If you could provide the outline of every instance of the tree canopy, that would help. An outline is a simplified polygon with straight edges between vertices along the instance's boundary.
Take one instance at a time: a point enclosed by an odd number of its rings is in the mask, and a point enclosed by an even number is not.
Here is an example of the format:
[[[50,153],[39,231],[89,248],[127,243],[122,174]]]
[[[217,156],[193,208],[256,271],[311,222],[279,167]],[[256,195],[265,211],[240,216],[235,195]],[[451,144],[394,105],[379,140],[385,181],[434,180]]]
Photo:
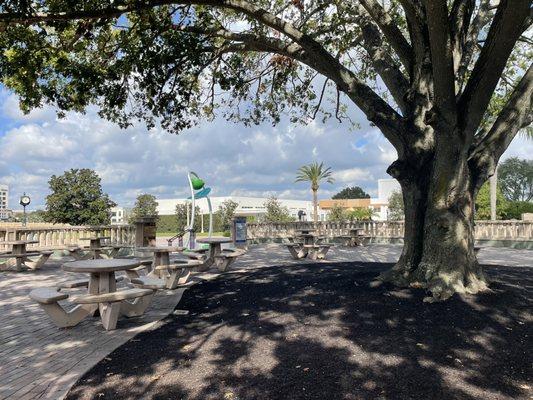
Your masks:
[[[263,204],[266,210],[265,214],[260,217],[260,222],[269,223],[293,222],[296,219],[291,216],[287,207],[282,206],[276,197],[271,197]]]
[[[533,200],[533,160],[520,159],[516,157],[512,157],[507,159],[500,164],[498,168],[498,180],[502,191],[506,198],[511,201],[523,201],[527,202]]]
[[[100,177],[92,169],[72,169],[59,176],[53,175],[49,181],[49,185],[51,193],[46,198],[46,212],[44,216],[47,222],[71,224],[72,225],[98,225],[109,224],[110,220],[110,209],[116,205],[102,189]]]
[[[220,225],[220,229],[225,232],[230,231],[233,218],[235,214],[235,210],[236,210],[239,204],[231,199],[226,199],[219,207],[219,208],[215,214],[218,224],[216,225]]]
[[[252,2],[240,0],[214,1],[131,0],[95,1],[40,0],[31,2],[6,1],[0,7],[0,72],[3,83],[20,96],[22,109],[27,110],[52,102],[60,111],[83,110],[91,103],[98,104],[101,115],[126,127],[138,118],[153,127],[159,121],[167,130],[178,131],[213,115],[219,108],[227,119],[255,123],[268,119],[276,122],[284,112],[294,121],[305,122],[318,116],[348,118],[346,100],[354,102],[399,150],[405,150],[405,136],[414,133],[409,124],[418,122],[410,117],[422,108],[429,112],[432,104],[424,104],[423,97],[449,101],[444,93],[456,87],[459,94],[456,98],[471,119],[463,122],[488,145],[503,134],[497,131],[500,124],[490,127],[497,113],[477,129],[494,92],[489,111],[508,109],[517,101],[523,100],[526,109],[503,118],[513,118],[519,128],[530,123],[530,75],[528,59],[531,55],[530,40],[517,41],[531,24],[529,0],[499,1],[497,6],[488,1],[461,0],[425,2],[418,0],[340,2],[320,0],[298,1],[261,0]],[[428,69],[428,50],[432,47],[433,74]],[[335,107],[323,107],[329,100]],[[526,81],[518,85],[522,74]]]
[[[393,191],[390,196],[388,200],[388,214],[387,216],[388,220],[404,220],[405,216],[403,198],[401,192],[397,191]]]
[[[346,187],[336,194],[332,196],[332,199],[351,199],[370,198],[370,195],[364,191],[361,187],[357,186],[352,186],[354,187]]]
[[[136,199],[134,206],[131,211],[130,220],[134,221],[136,219],[142,217],[147,217],[158,216],[158,212],[157,209],[158,203],[155,196],[150,194],[140,194]]]

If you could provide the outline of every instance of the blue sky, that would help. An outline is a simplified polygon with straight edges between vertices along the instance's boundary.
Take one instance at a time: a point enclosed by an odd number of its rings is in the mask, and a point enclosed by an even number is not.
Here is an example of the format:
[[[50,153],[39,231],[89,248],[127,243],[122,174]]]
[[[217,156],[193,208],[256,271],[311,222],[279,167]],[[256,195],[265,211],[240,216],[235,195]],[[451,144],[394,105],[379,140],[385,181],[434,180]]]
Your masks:
[[[93,168],[101,176],[104,190],[120,205],[130,206],[139,193],[151,193],[160,198],[182,197],[187,194],[186,172],[193,169],[208,182],[215,196],[233,195],[260,196],[276,195],[280,198],[311,199],[307,184],[293,182],[297,167],[313,161],[323,162],[335,171],[336,183],[321,186],[319,198],[327,198],[346,186],[359,185],[375,196],[377,189],[377,179],[389,177],[385,171],[388,165],[397,158],[395,151],[376,128],[371,127],[359,112],[354,111],[354,117],[362,127],[352,132],[348,126],[333,119],[325,123],[314,121],[306,126],[290,124],[284,121],[274,128],[269,124],[247,127],[217,119],[175,136],[159,130],[148,131],[141,125],[125,130],[99,118],[92,109],[84,115],[71,113],[64,119],[58,120],[53,109],[48,107],[36,110],[25,116],[18,110],[17,97],[5,91],[0,91],[0,183],[10,185],[10,201],[12,208],[18,208],[18,198],[24,191],[33,198],[31,209],[42,208],[48,191],[47,181],[52,174],[60,174],[69,168]],[[515,155],[524,158],[533,155],[533,143],[520,138],[515,140],[504,157]]]

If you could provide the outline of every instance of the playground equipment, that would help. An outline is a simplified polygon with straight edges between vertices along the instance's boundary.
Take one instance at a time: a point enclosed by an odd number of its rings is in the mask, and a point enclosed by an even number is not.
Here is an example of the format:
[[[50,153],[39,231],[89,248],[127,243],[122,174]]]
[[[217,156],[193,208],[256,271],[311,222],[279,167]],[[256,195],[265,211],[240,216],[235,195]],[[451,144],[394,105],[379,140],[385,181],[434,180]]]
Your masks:
[[[196,244],[194,227],[195,217],[196,201],[204,198],[207,200],[209,213],[209,225],[208,236],[211,237],[213,229],[213,218],[212,205],[209,196],[211,188],[205,186],[205,183],[195,172],[191,171],[188,174],[188,178],[191,194],[187,199],[186,205],[187,209],[187,226],[184,231],[179,233],[168,240],[168,245],[171,246],[174,240],[178,239],[178,245],[181,247],[185,247],[191,249],[195,249]],[[191,207],[189,209],[189,203]]]

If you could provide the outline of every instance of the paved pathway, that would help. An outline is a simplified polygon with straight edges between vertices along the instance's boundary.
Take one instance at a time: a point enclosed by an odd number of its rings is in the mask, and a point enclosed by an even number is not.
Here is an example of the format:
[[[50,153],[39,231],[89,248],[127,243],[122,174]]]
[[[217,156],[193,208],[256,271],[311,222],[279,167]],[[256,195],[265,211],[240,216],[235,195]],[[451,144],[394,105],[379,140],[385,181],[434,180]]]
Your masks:
[[[23,272],[0,272],[0,399],[61,399],[80,376],[113,350],[140,332],[152,328],[175,308],[181,297],[183,291],[162,291],[158,293],[148,313],[142,317],[119,321],[118,330],[106,332],[98,319],[89,319],[74,328],[57,329],[42,310],[28,298],[27,294],[32,288],[55,285],[60,282],[84,277],[62,271],[60,267],[61,260],[52,260],[41,271]],[[254,246],[232,266],[233,271],[275,265],[288,265],[302,262],[291,259],[287,249],[277,244]],[[401,250],[401,246],[383,245],[372,245],[360,248],[333,248],[328,255],[328,261],[356,261],[395,262]],[[521,250],[487,248],[480,251],[480,259],[483,264],[533,265],[531,251]],[[212,279],[216,273],[198,275],[197,279]]]

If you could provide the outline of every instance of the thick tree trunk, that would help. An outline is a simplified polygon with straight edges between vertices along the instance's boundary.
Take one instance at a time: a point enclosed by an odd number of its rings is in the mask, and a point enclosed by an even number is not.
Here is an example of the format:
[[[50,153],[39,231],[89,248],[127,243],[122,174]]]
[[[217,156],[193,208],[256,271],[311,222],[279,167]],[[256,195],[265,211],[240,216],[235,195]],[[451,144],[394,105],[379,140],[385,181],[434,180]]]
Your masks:
[[[388,171],[400,181],[403,193],[405,214],[405,223],[404,246],[400,259],[394,267],[380,276],[380,280],[390,282],[400,286],[408,286],[424,288],[432,294],[426,301],[444,300],[456,293],[475,293],[487,289],[487,280],[477,261],[474,251],[474,193],[477,186],[473,184],[473,175],[468,168],[466,151],[456,148],[444,149],[422,168],[411,168],[398,174],[398,165],[391,165]]]
[[[425,214],[427,205],[428,185],[428,175],[421,173],[417,174],[415,169],[397,160],[387,171],[401,183],[404,206],[405,222],[404,231],[404,244],[401,256],[395,266],[380,277],[384,280],[390,281],[403,286],[411,284],[411,274],[417,267],[422,258],[424,238],[424,230]]]

